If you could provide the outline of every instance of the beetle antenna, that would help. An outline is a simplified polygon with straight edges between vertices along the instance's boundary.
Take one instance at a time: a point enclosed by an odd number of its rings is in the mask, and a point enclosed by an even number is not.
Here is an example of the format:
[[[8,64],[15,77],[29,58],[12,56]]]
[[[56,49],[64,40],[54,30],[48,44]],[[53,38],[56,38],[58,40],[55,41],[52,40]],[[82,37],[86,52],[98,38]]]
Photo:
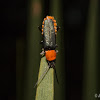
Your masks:
[[[34,87],[34,89],[37,85],[41,84],[40,83],[43,79],[47,72],[49,71],[50,67],[48,66],[40,78],[36,83]]]

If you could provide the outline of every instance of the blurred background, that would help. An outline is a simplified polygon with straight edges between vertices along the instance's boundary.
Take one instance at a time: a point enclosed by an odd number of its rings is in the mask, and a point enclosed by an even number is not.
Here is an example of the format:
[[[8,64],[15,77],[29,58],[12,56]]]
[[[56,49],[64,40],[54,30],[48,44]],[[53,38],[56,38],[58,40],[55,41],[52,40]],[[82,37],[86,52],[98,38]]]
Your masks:
[[[0,93],[0,100],[35,100],[36,89],[33,88],[37,80],[40,62],[41,58],[40,54],[42,46],[39,44],[42,39],[41,33],[37,27],[42,25],[43,18],[48,15],[52,16],[56,19],[57,23],[61,28],[58,32],[57,36],[57,40],[58,48],[59,52],[57,56],[56,66],[58,77],[60,84],[58,85],[55,79],[55,95],[54,93],[55,99],[53,100],[99,100],[100,98],[100,41],[100,27],[99,29],[100,23],[100,0],[28,0],[30,1],[24,0],[14,0],[6,1],[1,1],[1,10],[2,8],[1,15],[1,32],[0,36],[1,44],[1,61],[0,68],[1,66],[0,78],[1,82]]]

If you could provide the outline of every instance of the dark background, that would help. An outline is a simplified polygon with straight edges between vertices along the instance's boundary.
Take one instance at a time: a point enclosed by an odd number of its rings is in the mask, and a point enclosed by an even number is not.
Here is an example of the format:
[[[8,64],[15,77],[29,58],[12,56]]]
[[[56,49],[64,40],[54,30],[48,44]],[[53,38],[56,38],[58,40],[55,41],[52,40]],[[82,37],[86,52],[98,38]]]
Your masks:
[[[66,74],[65,76],[66,82],[67,84],[65,88],[66,90],[66,99],[64,100],[82,100],[82,94],[83,78],[83,74],[84,56],[84,52],[86,29],[88,12],[90,1],[91,0],[62,0],[63,10],[62,14],[63,26],[61,26],[64,30],[64,39],[63,37],[64,42],[65,62],[65,70]],[[1,13],[1,17],[0,21],[1,25],[0,37],[1,43],[0,42],[1,48],[1,61],[0,68],[1,66],[0,73],[0,80],[1,85],[0,90],[0,100],[16,100],[16,72],[16,40],[18,39],[22,39],[20,40],[24,42],[22,44],[24,45],[22,50],[24,50],[26,49],[27,27],[27,21],[28,21],[27,17],[27,13],[28,1],[26,0],[12,0],[8,1],[6,0],[4,1],[2,0],[0,4],[1,4],[1,9],[2,9]],[[50,12],[50,8],[49,3],[50,5],[50,0],[44,0],[44,8],[42,9],[47,9],[43,11],[43,16],[42,20],[47,15],[51,15]],[[23,53],[23,55],[22,59],[24,59],[25,55],[25,53]],[[24,68],[22,72],[23,74],[24,72]],[[100,11],[97,13],[100,14]],[[99,54],[97,55],[100,55],[100,51]],[[99,56],[98,60],[100,58]],[[22,66],[24,65],[23,63]]]

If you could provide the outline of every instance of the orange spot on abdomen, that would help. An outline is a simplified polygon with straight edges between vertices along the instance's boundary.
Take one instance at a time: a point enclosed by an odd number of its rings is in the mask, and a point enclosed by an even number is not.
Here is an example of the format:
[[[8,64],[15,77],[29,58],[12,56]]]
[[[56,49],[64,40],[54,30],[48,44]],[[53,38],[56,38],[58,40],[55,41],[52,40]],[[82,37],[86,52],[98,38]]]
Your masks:
[[[47,60],[50,61],[52,61],[56,59],[56,51],[54,50],[47,50],[46,52],[45,50],[45,55]]]

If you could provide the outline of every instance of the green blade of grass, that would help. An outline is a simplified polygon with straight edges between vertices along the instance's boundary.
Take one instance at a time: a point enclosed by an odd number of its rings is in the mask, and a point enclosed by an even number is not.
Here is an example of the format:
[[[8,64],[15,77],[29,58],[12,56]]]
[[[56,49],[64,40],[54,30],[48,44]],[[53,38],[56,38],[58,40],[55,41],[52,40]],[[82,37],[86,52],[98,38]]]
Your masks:
[[[52,68],[51,67],[44,77],[43,80],[41,80],[37,87],[36,96],[35,100],[54,100],[54,69]],[[48,66],[47,62],[45,57],[41,58],[39,73],[38,78],[38,81],[42,75],[47,68]]]
[[[98,51],[98,30],[97,32],[98,28],[97,30],[98,26],[97,28],[98,22],[98,0],[90,0],[90,4],[88,12],[88,18],[87,29],[85,43],[85,48],[84,63],[84,70],[83,85],[83,100],[96,100],[97,98],[96,99],[95,95],[97,92],[98,86],[97,88],[98,80],[97,82],[97,77],[98,73],[97,75],[98,69],[97,69],[98,67],[97,62],[98,62],[97,58],[98,54],[97,49]]]

